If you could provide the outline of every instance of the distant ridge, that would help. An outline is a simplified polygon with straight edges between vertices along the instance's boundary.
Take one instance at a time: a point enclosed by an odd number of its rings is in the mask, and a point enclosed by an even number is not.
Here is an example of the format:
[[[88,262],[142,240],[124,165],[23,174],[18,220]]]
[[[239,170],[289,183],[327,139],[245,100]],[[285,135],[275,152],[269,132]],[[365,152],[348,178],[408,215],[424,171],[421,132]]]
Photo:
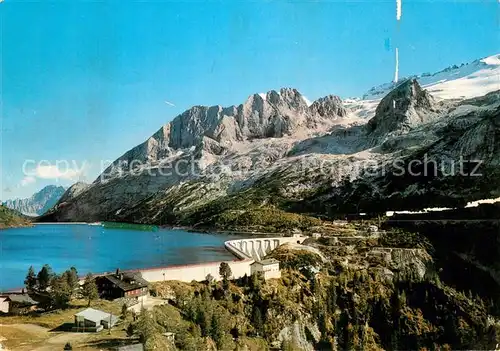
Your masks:
[[[3,203],[7,207],[28,216],[38,216],[45,213],[57,203],[66,190],[63,186],[48,185],[30,197],[29,198],[8,200]]]

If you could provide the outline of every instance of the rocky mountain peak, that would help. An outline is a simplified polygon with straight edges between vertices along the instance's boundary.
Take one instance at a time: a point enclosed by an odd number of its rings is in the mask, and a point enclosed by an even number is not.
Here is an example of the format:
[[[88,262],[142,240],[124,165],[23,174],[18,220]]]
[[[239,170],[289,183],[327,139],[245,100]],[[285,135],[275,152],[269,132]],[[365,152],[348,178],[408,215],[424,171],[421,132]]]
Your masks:
[[[309,108],[315,114],[317,114],[323,117],[332,116],[345,117],[347,114],[347,110],[344,106],[342,101],[339,96],[333,95],[328,95],[317,100],[313,102]]]
[[[302,94],[298,91],[296,89],[290,88],[283,88],[281,89],[280,90],[280,95],[283,100],[284,101],[292,106],[292,107],[297,108],[308,108],[306,100]]]
[[[66,189],[65,188],[61,186],[51,185],[47,185],[38,192],[33,195],[32,197],[35,202],[45,202],[52,197],[57,196],[55,197],[60,196],[64,193]]]
[[[425,123],[435,118],[435,102],[433,97],[419,85],[416,79],[409,79],[400,84],[382,99],[376,109],[375,115],[368,123],[368,131],[380,134],[385,134],[393,132],[405,132],[413,128],[418,125]]]
[[[276,107],[282,106],[286,106],[297,109],[304,109],[308,107],[307,101],[303,95],[297,90],[293,88],[281,88],[279,91],[273,90],[268,91],[267,93],[263,93],[250,95],[246,101],[243,105],[250,106],[254,106],[260,108],[266,104],[272,105]]]
[[[5,206],[22,213],[26,215],[35,216],[40,215],[44,213],[55,205],[60,198],[64,193],[66,189],[61,186],[52,185],[48,185],[28,198],[21,199],[7,200],[4,204]]]
[[[211,106],[194,106],[177,116],[169,123],[165,125],[143,143],[128,151],[104,172],[106,176],[115,171],[123,170],[127,171],[132,160],[153,164],[161,160],[194,147],[199,155],[200,150],[217,156],[224,150],[228,150],[237,143],[249,140],[271,138],[281,138],[296,133],[307,134],[309,130],[325,129],[340,117],[346,116],[347,112],[340,98],[332,95],[320,99],[310,106],[307,100],[298,90],[291,88],[282,88],[278,91],[272,90],[265,93],[250,95],[245,102],[237,106],[223,107],[219,105]]]

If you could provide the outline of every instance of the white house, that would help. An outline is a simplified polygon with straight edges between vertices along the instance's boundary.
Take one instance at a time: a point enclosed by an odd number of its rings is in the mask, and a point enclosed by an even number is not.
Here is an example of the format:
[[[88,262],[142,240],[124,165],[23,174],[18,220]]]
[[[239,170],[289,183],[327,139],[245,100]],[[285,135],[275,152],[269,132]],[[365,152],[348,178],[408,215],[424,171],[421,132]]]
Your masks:
[[[29,311],[37,307],[35,306],[39,303],[35,301],[27,294],[11,293],[13,294],[0,295],[0,312],[7,313],[11,313],[18,314]]]
[[[251,274],[261,274],[265,280],[275,278],[281,278],[281,274],[279,266],[279,261],[275,259],[265,259],[265,260],[253,262],[250,266],[251,270]]]
[[[118,317],[106,312],[98,310],[92,308],[88,308],[74,315],[75,321],[72,331],[79,331],[83,332],[98,331],[102,330],[104,328],[108,329],[116,324]]]
[[[8,297],[10,296],[0,296],[0,312],[7,313],[11,312],[10,311],[10,305],[11,299]]]

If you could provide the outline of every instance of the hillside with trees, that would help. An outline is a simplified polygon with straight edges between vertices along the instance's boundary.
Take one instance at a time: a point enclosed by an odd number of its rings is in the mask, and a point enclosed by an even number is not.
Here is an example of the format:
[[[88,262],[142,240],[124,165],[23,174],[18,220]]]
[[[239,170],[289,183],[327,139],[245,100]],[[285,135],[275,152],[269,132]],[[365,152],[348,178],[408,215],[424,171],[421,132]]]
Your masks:
[[[16,211],[10,209],[0,204],[0,229],[3,229],[11,227],[17,227],[26,226],[30,225],[30,221],[24,216]]]
[[[175,343],[168,346],[171,350],[420,350],[493,349],[500,340],[499,302],[490,296],[478,292],[471,286],[458,286],[439,270],[432,241],[420,234],[399,229],[391,229],[375,235],[358,231],[353,237],[351,225],[347,225],[336,235],[307,240],[306,245],[282,246],[271,253],[269,257],[280,259],[282,279],[264,280],[255,275],[235,280],[224,279],[218,283],[209,278],[203,283],[160,282],[152,285],[153,294],[168,299],[169,304],[146,311],[136,320],[129,318],[126,322],[128,334],[141,340],[149,351],[163,341],[160,336],[166,332],[176,333]],[[230,274],[224,266],[220,268],[226,278]]]

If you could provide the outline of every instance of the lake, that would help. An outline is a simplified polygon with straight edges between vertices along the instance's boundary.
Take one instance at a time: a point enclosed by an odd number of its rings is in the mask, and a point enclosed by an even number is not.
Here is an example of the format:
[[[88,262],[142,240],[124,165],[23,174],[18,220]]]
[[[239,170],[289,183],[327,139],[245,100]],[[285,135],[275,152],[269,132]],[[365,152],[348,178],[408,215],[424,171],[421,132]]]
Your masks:
[[[32,264],[37,273],[44,264],[49,264],[55,272],[60,273],[72,266],[77,268],[79,275],[84,275],[89,272],[98,273],[123,269],[133,269],[236,259],[233,255],[224,248],[224,242],[237,237],[225,234],[215,234],[195,233],[178,230],[160,229],[154,232],[126,229],[111,229],[100,226],[91,226],[84,224],[44,224],[26,228],[13,228],[0,231],[0,290],[22,287],[27,271]]]

